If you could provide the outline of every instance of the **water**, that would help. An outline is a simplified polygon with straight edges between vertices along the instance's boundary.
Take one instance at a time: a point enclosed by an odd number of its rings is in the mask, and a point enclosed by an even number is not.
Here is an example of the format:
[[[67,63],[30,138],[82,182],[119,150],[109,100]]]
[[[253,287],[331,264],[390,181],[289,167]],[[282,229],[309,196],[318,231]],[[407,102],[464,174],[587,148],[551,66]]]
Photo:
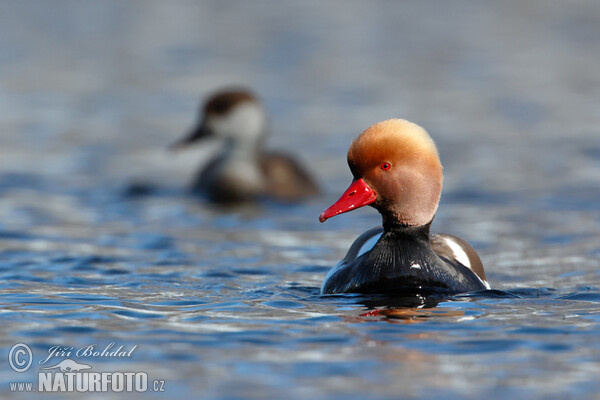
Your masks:
[[[26,343],[33,352],[33,367],[19,374],[3,360],[0,375],[2,398],[39,398],[39,393],[10,393],[10,382],[36,382],[40,368],[70,358],[97,371],[146,372],[150,381],[164,381],[165,392],[79,394],[88,398],[118,398],[295,399],[498,398],[531,399],[595,398],[599,396],[600,326],[600,131],[600,6],[594,1],[578,1],[563,7],[531,1],[501,4],[448,1],[402,4],[383,2],[306,2],[285,5],[268,2],[97,2],[28,0],[2,3],[0,18],[0,285],[1,348],[5,359],[13,344]],[[480,250],[493,291],[452,297],[422,308],[401,307],[420,299],[382,299],[357,296],[320,296],[318,289],[328,269],[340,259],[356,235],[380,222],[374,209],[362,209],[319,224],[316,216],[344,190],[350,179],[344,156],[351,139],[371,123],[396,115],[426,126],[436,141],[445,167],[445,189],[433,230],[461,235]],[[184,187],[212,146],[172,155],[164,150],[193,124],[198,100],[221,85],[244,83],[261,94],[271,115],[271,147],[296,151],[322,183],[325,195],[305,204],[289,206],[268,203],[228,212],[188,196]],[[112,343],[132,353],[128,357],[55,357],[40,366],[52,347],[104,349]],[[135,197],[127,190],[136,183],[153,187],[151,194]]]

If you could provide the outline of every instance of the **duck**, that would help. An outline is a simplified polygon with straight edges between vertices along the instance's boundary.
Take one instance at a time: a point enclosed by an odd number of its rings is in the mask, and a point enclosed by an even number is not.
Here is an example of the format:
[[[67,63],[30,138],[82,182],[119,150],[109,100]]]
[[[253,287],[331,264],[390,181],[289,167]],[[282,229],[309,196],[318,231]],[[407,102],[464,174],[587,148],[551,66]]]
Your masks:
[[[252,202],[262,199],[268,199],[286,203],[296,203],[317,195],[321,192],[314,178],[296,159],[285,153],[265,150],[264,144],[267,133],[267,117],[265,109],[256,95],[248,89],[239,88],[220,90],[209,97],[200,109],[200,116],[196,125],[187,135],[170,146],[170,150],[178,150],[213,137],[222,142],[221,148],[198,173],[191,184],[192,191],[200,194],[215,203],[226,204]]]
[[[319,215],[320,222],[324,222],[331,217],[369,205],[381,213],[382,225],[368,230],[359,236],[350,247],[343,259],[329,271],[321,286],[321,294],[353,293],[393,295],[419,294],[430,295],[448,295],[490,289],[480,257],[471,245],[461,238],[447,234],[430,234],[430,228],[438,207],[442,191],[443,177],[442,167],[436,145],[424,128],[405,119],[390,119],[372,125],[353,140],[348,151],[347,160],[353,179],[350,185],[337,201]]]

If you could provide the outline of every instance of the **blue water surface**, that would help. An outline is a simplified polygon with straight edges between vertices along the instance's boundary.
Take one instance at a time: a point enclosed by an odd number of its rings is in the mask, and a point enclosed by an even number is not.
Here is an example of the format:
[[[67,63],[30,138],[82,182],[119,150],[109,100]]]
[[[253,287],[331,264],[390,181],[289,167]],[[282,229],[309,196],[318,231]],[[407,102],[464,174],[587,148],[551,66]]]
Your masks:
[[[286,4],[258,1],[83,2],[30,0],[3,4],[0,22],[0,333],[2,398],[64,398],[67,393],[12,392],[11,382],[37,382],[42,368],[69,358],[101,372],[145,372],[150,380],[164,383],[163,392],[77,393],[80,398],[315,399],[586,399],[600,397],[600,156],[600,92],[600,5],[590,0],[564,6],[527,1],[516,4],[447,2],[302,2]],[[319,294],[322,279],[360,233],[380,223],[376,210],[365,208],[319,223],[316,217],[340,195],[352,178],[344,160],[349,141],[368,125],[389,117],[404,117],[423,125],[436,141],[445,170],[444,193],[432,230],[463,236],[481,253],[492,290],[434,299]],[[320,181],[324,194],[298,206],[266,203],[233,209],[216,207],[191,196],[185,187],[217,143],[175,154],[165,149],[194,124],[199,100],[220,86],[245,83],[261,95],[270,114],[269,146],[295,153]],[[32,349],[32,366],[21,374],[9,366],[8,353],[19,342]],[[121,355],[75,355],[88,346],[96,350],[122,348]],[[58,345],[63,351],[44,362]]]

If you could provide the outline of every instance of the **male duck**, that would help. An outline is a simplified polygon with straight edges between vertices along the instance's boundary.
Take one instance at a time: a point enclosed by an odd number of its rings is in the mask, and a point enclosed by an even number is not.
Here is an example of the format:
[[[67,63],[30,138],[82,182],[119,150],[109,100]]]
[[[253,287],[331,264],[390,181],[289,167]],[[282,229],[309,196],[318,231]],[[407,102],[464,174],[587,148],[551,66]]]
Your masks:
[[[430,235],[430,227],[439,203],[442,187],[442,167],[434,142],[422,127],[403,119],[391,119],[372,125],[353,141],[348,152],[348,163],[354,178],[351,184],[338,201],[319,215],[321,223],[334,216],[369,204],[378,210],[382,217],[383,226],[368,230],[356,239],[343,260],[331,270],[322,285],[322,294],[345,293],[368,293],[391,294],[420,293],[441,293],[450,294],[489,289],[481,261],[475,250],[466,242],[458,237],[442,234]]]

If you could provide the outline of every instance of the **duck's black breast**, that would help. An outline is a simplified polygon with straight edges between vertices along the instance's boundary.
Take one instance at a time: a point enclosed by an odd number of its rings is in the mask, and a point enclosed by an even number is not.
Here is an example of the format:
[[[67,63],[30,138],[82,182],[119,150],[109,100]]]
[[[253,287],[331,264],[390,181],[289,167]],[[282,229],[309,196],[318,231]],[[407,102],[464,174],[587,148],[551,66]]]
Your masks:
[[[452,294],[485,289],[483,282],[470,270],[455,260],[440,257],[432,250],[429,240],[429,225],[418,227],[401,227],[385,230],[371,250],[363,254],[356,253],[356,258],[347,257],[331,271],[322,286],[322,294],[345,293],[372,293],[396,295],[406,293],[433,293],[437,292]]]

